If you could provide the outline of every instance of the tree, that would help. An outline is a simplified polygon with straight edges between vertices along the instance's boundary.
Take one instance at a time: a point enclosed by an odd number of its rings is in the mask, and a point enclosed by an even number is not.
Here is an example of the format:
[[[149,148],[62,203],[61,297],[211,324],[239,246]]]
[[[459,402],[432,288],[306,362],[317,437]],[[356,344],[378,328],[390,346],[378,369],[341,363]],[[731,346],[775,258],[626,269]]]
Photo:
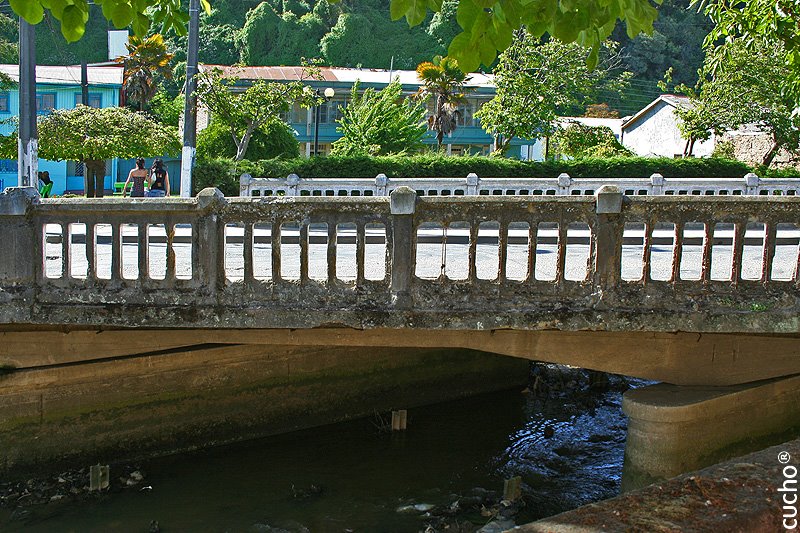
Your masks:
[[[150,28],[151,21],[161,24],[164,32],[171,28],[180,34],[186,33],[186,24],[188,16],[179,0],[95,0],[94,4],[101,5],[104,17],[118,28],[132,27],[136,35],[145,36]],[[60,22],[62,34],[69,43],[79,40],[85,32],[90,10],[90,3],[85,0],[9,0],[12,10],[31,24],[36,25],[44,19],[45,13],[49,13]],[[199,0],[203,8],[207,13],[212,9],[209,0]]]
[[[783,61],[786,51],[780,42],[762,40],[750,42],[742,39],[733,39],[724,45],[709,51],[704,64],[699,89],[693,100],[694,110],[679,114],[685,123],[684,135],[691,139],[692,133],[699,138],[699,132],[713,130],[719,133],[726,130],[733,130],[747,124],[754,124],[771,137],[771,145],[761,161],[764,166],[769,166],[779,150],[783,149],[796,154],[800,153],[800,116],[795,112],[796,100],[791,91],[780,91],[792,74],[792,70]]]
[[[172,71],[168,66],[174,55],[167,53],[163,37],[159,34],[155,34],[143,39],[132,35],[126,45],[129,54],[116,60],[124,65],[124,80],[123,85],[131,101],[139,104],[139,111],[143,110],[145,105],[155,96],[158,88],[154,75],[159,74],[168,79],[172,78]]]
[[[285,83],[256,81],[243,91],[237,89],[238,78],[234,76],[226,77],[219,68],[200,72],[197,76],[197,95],[199,100],[210,112],[213,120],[225,124],[236,147],[235,160],[240,160],[244,158],[253,135],[257,130],[267,128],[270,123],[280,121],[280,114],[287,112],[296,101],[301,107],[308,108],[318,103],[319,99],[309,87],[303,84],[303,80],[315,75],[314,69],[306,69],[301,80]]]
[[[149,157],[180,153],[181,145],[176,129],[156,122],[144,114],[119,107],[95,108],[79,105],[73,109],[60,109],[41,116],[38,123],[39,141],[39,156],[51,160],[69,160],[85,162],[118,158]]]
[[[467,76],[459,69],[457,61],[451,58],[435,58],[433,62],[426,62],[419,64],[416,70],[418,76],[422,82],[422,86],[418,90],[417,97],[421,99],[434,98],[434,111],[428,118],[428,128],[435,132],[438,146],[441,147],[444,136],[449,134],[456,130],[460,112],[457,107],[466,101],[464,92]]]
[[[245,154],[245,158],[252,161],[277,158],[295,158],[300,156],[299,146],[294,129],[283,121],[273,121],[265,126],[255,131]],[[236,156],[237,148],[230,134],[229,129],[224,123],[212,121],[210,125],[198,133],[197,144],[197,152],[198,158],[209,159],[223,157],[232,158]]]
[[[795,106],[800,106],[800,24],[800,6],[796,0],[692,0],[692,6],[702,9],[716,25],[705,39],[705,49],[716,52],[711,56],[712,68],[732,59],[728,54],[731,49],[725,45],[732,39],[736,39],[741,47],[759,53],[764,41],[779,43],[782,52],[775,58],[783,65],[787,78],[776,87],[793,99]]]
[[[559,128],[553,136],[553,143],[555,147],[555,153],[572,158],[630,156],[634,155],[631,151],[623,147],[616,138],[610,128],[604,126],[594,127],[583,124],[579,122],[574,122]]]
[[[337,131],[342,132],[342,137],[333,143],[333,155],[381,155],[415,151],[423,147],[422,140],[427,128],[424,119],[425,109],[422,105],[402,96],[402,86],[397,78],[378,92],[370,88],[360,93],[360,83],[353,84],[350,103],[342,109],[342,114]]]
[[[492,65],[498,51],[504,50],[511,45],[514,31],[524,27],[530,35],[539,38],[546,33],[566,43],[576,42],[592,49],[587,58],[590,68],[598,64],[601,45],[611,34],[618,20],[625,22],[628,35],[632,38],[641,32],[652,33],[657,11],[648,0],[585,0],[581,2],[573,2],[549,0],[505,0],[501,2],[481,0],[459,0],[457,11],[457,20],[462,30],[449,44],[448,56],[455,58],[466,73],[476,70],[481,64]],[[429,10],[436,12],[442,10],[443,0],[391,0],[390,13],[394,20],[405,17],[410,26],[417,25],[424,21]]]
[[[551,135],[556,129],[555,121],[559,112],[583,103],[587,97],[603,86],[614,87],[624,82],[628,73],[617,74],[618,57],[613,55],[605,57],[602,65],[594,70],[589,69],[586,63],[587,50],[576,44],[566,44],[554,39],[540,45],[539,39],[521,29],[511,46],[501,54],[495,73],[496,95],[474,115],[480,119],[482,128],[495,137],[495,152],[506,153],[513,138],[534,139]]]

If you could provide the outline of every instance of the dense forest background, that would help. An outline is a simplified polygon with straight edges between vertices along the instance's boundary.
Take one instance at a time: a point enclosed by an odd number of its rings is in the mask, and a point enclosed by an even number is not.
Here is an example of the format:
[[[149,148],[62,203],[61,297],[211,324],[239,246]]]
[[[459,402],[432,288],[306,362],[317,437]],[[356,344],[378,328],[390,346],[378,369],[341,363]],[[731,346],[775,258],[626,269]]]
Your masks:
[[[428,17],[421,25],[410,29],[405,21],[390,21],[388,0],[346,0],[333,4],[325,0],[211,0],[213,12],[201,15],[200,38],[200,61],[208,64],[295,65],[303,58],[321,58],[326,65],[349,67],[411,69],[437,55],[446,55],[446,45],[459,30],[455,18],[456,0],[444,0],[441,12]],[[628,39],[623,26],[617,28],[612,38],[620,44],[623,68],[633,73],[630,86],[620,94],[601,94],[599,98],[622,116],[636,112],[660,93],[657,85],[668,68],[673,67],[673,82],[694,85],[703,56],[701,49],[702,40],[711,28],[709,20],[688,7],[689,0],[664,0],[653,35]],[[37,62],[42,65],[75,64],[86,58],[89,63],[107,61],[107,30],[111,29],[97,6],[91,15],[86,34],[78,43],[67,44],[61,35],[58,21],[49,18],[37,27]],[[17,21],[13,18],[7,0],[0,2],[0,63],[16,63]],[[165,37],[170,52],[175,54],[175,81],[165,87],[174,95],[179,91],[185,60],[186,39],[169,32]],[[492,65],[487,65],[483,70],[490,73]]]

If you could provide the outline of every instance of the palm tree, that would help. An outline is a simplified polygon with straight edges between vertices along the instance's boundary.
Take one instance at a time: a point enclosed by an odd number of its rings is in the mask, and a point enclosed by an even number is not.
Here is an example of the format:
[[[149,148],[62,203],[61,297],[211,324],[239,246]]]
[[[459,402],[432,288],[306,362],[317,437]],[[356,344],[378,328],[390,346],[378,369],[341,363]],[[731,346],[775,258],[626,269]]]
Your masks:
[[[137,103],[141,112],[145,105],[156,95],[157,85],[154,74],[159,73],[165,78],[170,79],[173,75],[169,64],[174,55],[167,52],[163,37],[158,33],[144,39],[133,35],[126,45],[129,54],[116,60],[124,65],[124,81],[123,85],[131,102]]]
[[[460,104],[465,103],[465,84],[468,80],[467,75],[460,70],[455,59],[447,57],[436,57],[433,62],[424,62],[418,65],[416,72],[422,84],[417,93],[417,97],[426,99],[432,95],[435,99],[435,105],[433,113],[428,118],[428,128],[436,133],[437,143],[440,148],[444,137],[456,130],[461,113],[458,108]]]

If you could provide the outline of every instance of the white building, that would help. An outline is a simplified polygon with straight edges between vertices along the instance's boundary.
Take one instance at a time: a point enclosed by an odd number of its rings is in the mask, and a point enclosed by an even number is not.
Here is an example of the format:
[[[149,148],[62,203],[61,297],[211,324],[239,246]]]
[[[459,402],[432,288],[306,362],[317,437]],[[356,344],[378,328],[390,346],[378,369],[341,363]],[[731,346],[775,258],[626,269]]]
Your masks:
[[[682,157],[686,146],[686,140],[681,135],[678,125],[680,120],[675,113],[676,108],[692,105],[687,97],[672,95],[661,95],[640,111],[622,123],[621,128],[621,143],[636,154],[642,156]],[[711,155],[715,144],[714,134],[708,141],[696,141],[691,155],[698,157],[707,157]]]

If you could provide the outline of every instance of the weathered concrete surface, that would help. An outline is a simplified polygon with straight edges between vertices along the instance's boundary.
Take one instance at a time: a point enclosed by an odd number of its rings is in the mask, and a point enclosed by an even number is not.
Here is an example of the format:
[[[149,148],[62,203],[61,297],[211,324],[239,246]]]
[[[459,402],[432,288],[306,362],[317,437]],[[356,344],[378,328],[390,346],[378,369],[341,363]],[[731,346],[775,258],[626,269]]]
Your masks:
[[[602,531],[615,531],[659,533],[696,532],[775,533],[786,530],[783,520],[784,495],[788,495],[788,501],[797,496],[797,483],[787,485],[795,488],[794,492],[778,492],[784,485],[784,465],[779,460],[779,454],[786,451],[791,457],[788,466],[800,467],[800,440],[794,440],[689,474],[684,475],[611,499],[586,506],[510,530],[516,533],[591,533]]]
[[[525,384],[528,376],[528,361],[471,351],[379,348],[344,348],[208,344],[196,347],[144,354],[51,364],[0,374],[0,477],[25,476],[36,470],[49,470],[60,465],[72,467],[166,453],[268,435],[370,415],[376,411],[412,407]]]
[[[629,418],[622,486],[623,490],[629,490],[700,468],[800,435],[800,375],[749,384],[724,387],[683,387],[661,384],[628,391],[623,397],[623,409]]]
[[[21,369],[88,360],[97,360],[214,344],[235,344],[307,347],[393,347],[433,349],[448,348],[472,349],[527,359],[561,364],[683,385],[732,385],[800,373],[800,340],[795,336],[769,336],[650,332],[481,330],[458,331],[434,329],[357,329],[332,327],[309,329],[98,329],[27,327],[0,325],[0,367]]]

